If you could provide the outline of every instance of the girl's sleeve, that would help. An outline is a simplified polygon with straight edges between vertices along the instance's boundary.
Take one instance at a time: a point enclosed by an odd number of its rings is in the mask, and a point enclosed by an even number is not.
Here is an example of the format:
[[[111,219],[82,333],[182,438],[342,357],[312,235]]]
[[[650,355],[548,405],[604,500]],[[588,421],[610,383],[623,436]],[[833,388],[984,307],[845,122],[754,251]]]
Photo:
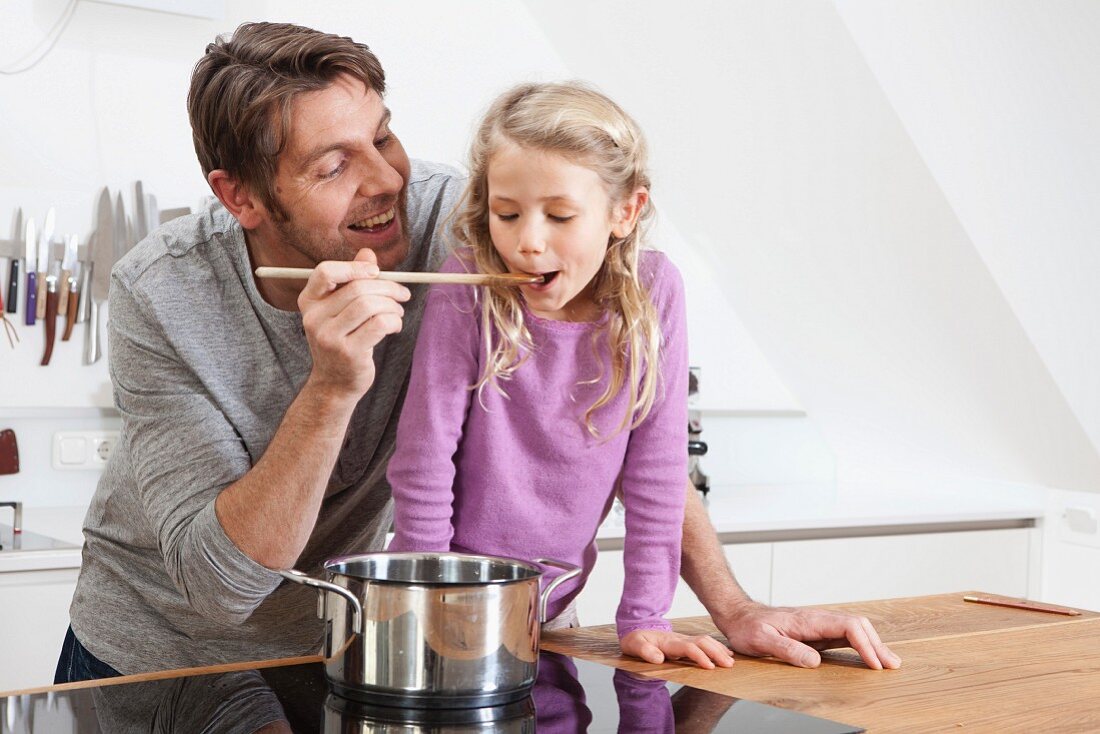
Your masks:
[[[645,421],[631,432],[622,471],[622,489],[625,508],[624,587],[616,618],[619,638],[636,629],[672,629],[664,617],[670,607],[679,577],[681,542],[687,479],[687,387],[689,374],[686,319],[683,283],[678,271],[663,254],[648,253],[655,272],[649,290],[660,322],[662,341],[657,399]]]
[[[479,307],[474,298],[475,289],[458,285],[433,285],[429,292],[414,355],[410,380],[397,432],[395,452],[389,463],[387,473],[394,500],[394,538],[388,549],[396,551],[448,551],[453,533],[453,484],[455,476],[454,457],[459,445],[472,394],[469,388],[476,381],[478,373]],[[442,271],[460,272],[466,269],[453,257],[443,266]]]

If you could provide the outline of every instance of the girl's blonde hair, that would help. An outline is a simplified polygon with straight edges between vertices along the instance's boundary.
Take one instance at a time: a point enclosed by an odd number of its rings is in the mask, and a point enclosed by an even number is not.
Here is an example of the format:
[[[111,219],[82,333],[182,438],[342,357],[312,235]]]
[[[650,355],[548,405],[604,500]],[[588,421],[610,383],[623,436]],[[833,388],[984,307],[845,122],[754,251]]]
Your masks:
[[[455,214],[453,227],[459,243],[468,247],[478,271],[497,274],[508,270],[490,239],[487,173],[492,156],[507,142],[531,149],[554,152],[597,173],[605,184],[613,207],[640,187],[649,188],[647,143],[635,122],[611,99],[580,82],[521,84],[501,95],[489,108],[472,141],[469,158],[469,179],[462,201]],[[620,238],[610,235],[604,262],[595,279],[595,303],[607,313],[606,325],[593,334],[593,350],[598,356],[598,339],[606,337],[610,348],[610,379],[602,395],[584,411],[583,423],[591,435],[600,438],[592,416],[625,388],[629,392],[626,410],[616,432],[639,425],[652,408],[656,396],[661,335],[657,314],[639,277],[639,252],[645,226],[653,215],[653,207],[647,200],[630,235]],[[532,348],[531,336],[525,324],[520,292],[516,288],[484,287],[481,294],[481,314],[485,362],[483,372],[473,388],[479,391],[489,384],[503,393],[500,382],[510,379]],[[604,377],[602,370],[585,384],[596,384]]]

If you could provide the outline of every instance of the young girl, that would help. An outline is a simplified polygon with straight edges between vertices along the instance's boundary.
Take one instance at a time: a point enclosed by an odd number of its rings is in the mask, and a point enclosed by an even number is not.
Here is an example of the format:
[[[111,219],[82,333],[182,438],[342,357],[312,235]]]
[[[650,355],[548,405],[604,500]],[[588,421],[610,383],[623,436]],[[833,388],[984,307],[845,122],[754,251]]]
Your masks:
[[[388,476],[393,490],[396,535],[389,550],[454,551],[530,559],[549,556],[583,567],[579,579],[561,584],[550,601],[548,615],[558,627],[576,623],[572,603],[595,563],[595,533],[618,490],[626,507],[625,582],[616,618],[622,651],[657,663],[669,657],[689,657],[704,667],[733,664],[731,655],[717,640],[676,635],[665,619],[677,583],[687,475],[686,450],[688,365],[683,286],[676,268],[660,253],[641,250],[639,226],[651,216],[645,142],[635,123],[610,99],[582,85],[528,83],[503,94],[489,109],[471,146],[469,182],[454,222],[460,247],[442,270],[538,274],[544,282],[520,287],[434,286],[429,294]]]

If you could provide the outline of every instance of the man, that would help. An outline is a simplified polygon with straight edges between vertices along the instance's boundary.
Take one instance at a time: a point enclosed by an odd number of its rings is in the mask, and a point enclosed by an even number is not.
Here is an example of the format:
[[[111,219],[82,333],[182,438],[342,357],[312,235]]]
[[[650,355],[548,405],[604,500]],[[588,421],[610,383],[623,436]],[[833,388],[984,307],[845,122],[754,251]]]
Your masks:
[[[122,440],[102,478],[86,519],[84,557],[57,681],[310,653],[318,648],[322,632],[312,591],[282,581],[275,568],[318,570],[327,557],[381,548],[391,513],[385,476],[425,294],[374,277],[379,270],[435,270],[445,253],[445,219],[461,191],[462,178],[449,168],[411,162],[390,128],[383,69],[365,45],[288,24],[248,24],[210,45],[194,70],[188,104],[198,158],[220,205],[162,227],[116,266],[112,277],[110,356],[116,403],[123,418]],[[865,620],[842,615],[767,608],[750,601],[731,576],[701,504],[691,490],[685,523],[683,573],[735,650],[813,667],[821,660],[812,646],[851,644],[874,669],[899,664]],[[255,280],[251,272],[262,265],[315,267],[308,281]]]

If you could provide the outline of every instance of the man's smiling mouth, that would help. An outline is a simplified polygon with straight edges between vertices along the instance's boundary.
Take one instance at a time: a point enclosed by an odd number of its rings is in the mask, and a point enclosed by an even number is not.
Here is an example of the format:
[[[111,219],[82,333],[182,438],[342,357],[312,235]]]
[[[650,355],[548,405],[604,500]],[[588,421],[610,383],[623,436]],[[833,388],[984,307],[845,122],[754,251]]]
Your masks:
[[[390,222],[396,216],[396,205],[388,210],[379,214],[349,225],[349,228],[358,231],[365,230],[369,231],[382,228]]]

